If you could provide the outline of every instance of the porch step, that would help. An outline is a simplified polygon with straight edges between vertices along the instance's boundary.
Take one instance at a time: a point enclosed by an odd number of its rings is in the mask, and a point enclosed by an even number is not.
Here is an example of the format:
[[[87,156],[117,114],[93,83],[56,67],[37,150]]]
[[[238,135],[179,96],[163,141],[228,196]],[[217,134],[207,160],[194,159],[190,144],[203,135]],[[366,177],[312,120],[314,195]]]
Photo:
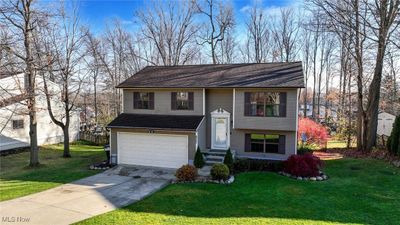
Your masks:
[[[211,166],[218,163],[223,163],[225,155],[226,155],[226,150],[224,150],[210,149],[209,151],[204,153],[206,161],[206,165]]]
[[[206,156],[207,159],[216,160],[220,160],[221,161],[222,160],[223,162],[224,156],[225,155],[217,155],[219,156],[215,155],[210,155]]]

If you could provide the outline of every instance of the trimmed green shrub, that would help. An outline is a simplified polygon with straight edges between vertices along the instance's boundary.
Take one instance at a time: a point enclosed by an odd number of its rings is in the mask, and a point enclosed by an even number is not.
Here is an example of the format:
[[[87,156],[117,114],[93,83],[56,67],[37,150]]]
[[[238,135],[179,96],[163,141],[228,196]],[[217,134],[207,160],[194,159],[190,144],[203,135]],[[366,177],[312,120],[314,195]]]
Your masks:
[[[227,180],[229,177],[230,172],[228,166],[224,164],[220,164],[220,163],[218,164],[214,164],[211,169],[210,174],[212,178],[212,179],[217,180]]]
[[[176,177],[178,181],[193,181],[196,179],[197,175],[197,168],[191,165],[184,165],[178,169],[175,174]]]
[[[390,152],[396,155],[400,155],[400,116],[397,116],[393,125],[392,131],[390,136],[388,139],[387,147],[389,152]]]
[[[303,155],[308,153],[312,153],[314,151],[310,148],[312,147],[306,146],[301,146],[297,151],[297,155]]]
[[[268,171],[277,172],[282,170],[283,168],[283,163],[282,161],[272,160],[252,159],[236,159],[233,165],[232,173],[237,174],[237,173],[253,171]]]
[[[204,158],[202,153],[201,152],[200,148],[198,147],[196,152],[195,155],[194,162],[193,162],[196,168],[202,168],[205,164]]]
[[[230,148],[229,148],[226,153],[224,159],[223,163],[228,166],[229,170],[232,171],[233,165],[233,158]]]

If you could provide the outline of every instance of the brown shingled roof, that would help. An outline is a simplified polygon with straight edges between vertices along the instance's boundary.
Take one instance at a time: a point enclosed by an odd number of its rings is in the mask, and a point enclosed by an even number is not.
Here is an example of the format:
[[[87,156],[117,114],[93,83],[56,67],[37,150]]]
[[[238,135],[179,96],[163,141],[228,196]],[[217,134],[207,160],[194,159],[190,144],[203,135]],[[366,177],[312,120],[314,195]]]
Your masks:
[[[5,99],[0,99],[0,108],[8,106],[12,104],[20,102],[26,99],[27,99],[27,98],[26,94],[18,94],[20,95],[16,95]]]
[[[142,114],[122,113],[106,126],[109,128],[136,128],[157,129],[180,130],[195,131],[201,122],[204,116],[194,115],[162,115],[146,114]]]
[[[302,66],[302,62],[291,62],[287,63],[274,63],[230,64],[217,64],[195,65],[171,66],[150,66],[146,67],[117,86],[117,88],[166,88],[185,87],[192,88],[233,87],[237,88],[242,87],[280,87],[299,88],[304,87],[304,82]]]

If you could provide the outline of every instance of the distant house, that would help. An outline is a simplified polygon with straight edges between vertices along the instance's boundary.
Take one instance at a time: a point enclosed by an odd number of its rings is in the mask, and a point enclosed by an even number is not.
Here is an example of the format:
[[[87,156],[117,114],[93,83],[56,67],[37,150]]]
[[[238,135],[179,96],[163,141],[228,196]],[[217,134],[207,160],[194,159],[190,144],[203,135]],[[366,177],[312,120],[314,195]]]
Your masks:
[[[332,107],[328,107],[327,109],[328,119],[329,117],[328,122],[329,120],[333,121],[337,121],[337,113],[336,108]],[[319,117],[321,122],[325,122],[325,110],[326,110],[324,105],[320,105],[320,110]],[[306,116],[308,117],[312,117],[312,104],[306,104]],[[300,104],[299,109],[299,116],[304,116],[304,104]],[[317,114],[317,112],[315,113]],[[317,116],[319,115],[315,115]],[[317,108],[316,109],[317,111]]]
[[[380,135],[390,136],[392,130],[393,124],[395,120],[396,116],[393,115],[385,112],[382,112],[378,114],[378,121],[377,134]]]
[[[6,74],[0,74],[0,151],[30,146],[29,129],[29,118],[26,103],[26,96],[23,92],[24,88],[24,74],[13,75],[13,76]],[[37,76],[36,80],[37,94],[36,98],[37,110],[37,123],[38,145],[58,143],[63,141],[63,130],[52,122],[47,110],[47,105],[46,98],[42,90],[43,84],[41,77]],[[71,117],[70,130],[70,140],[72,141],[77,139],[79,132],[79,112],[74,112]],[[51,102],[54,113],[60,115],[63,111],[63,105],[58,101],[53,101]],[[56,88],[56,84],[50,81],[48,83],[49,88]]]

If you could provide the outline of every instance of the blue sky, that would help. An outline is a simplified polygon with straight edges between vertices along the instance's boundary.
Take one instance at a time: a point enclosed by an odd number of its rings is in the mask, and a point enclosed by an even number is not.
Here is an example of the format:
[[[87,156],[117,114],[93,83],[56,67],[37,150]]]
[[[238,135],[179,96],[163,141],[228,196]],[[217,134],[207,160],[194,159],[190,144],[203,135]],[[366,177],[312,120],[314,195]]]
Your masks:
[[[143,8],[146,3],[146,0],[114,0],[116,1],[108,0],[80,0],[80,15],[83,23],[88,24],[95,33],[100,32],[105,28],[105,23],[113,18],[119,18],[128,29],[134,29],[134,12]],[[244,8],[249,6],[252,4],[253,0],[231,0],[232,4],[234,8],[237,25],[241,26],[244,22],[245,13],[243,11]],[[267,9],[272,9],[282,7],[287,7],[294,6],[298,0],[264,0],[262,4]]]

